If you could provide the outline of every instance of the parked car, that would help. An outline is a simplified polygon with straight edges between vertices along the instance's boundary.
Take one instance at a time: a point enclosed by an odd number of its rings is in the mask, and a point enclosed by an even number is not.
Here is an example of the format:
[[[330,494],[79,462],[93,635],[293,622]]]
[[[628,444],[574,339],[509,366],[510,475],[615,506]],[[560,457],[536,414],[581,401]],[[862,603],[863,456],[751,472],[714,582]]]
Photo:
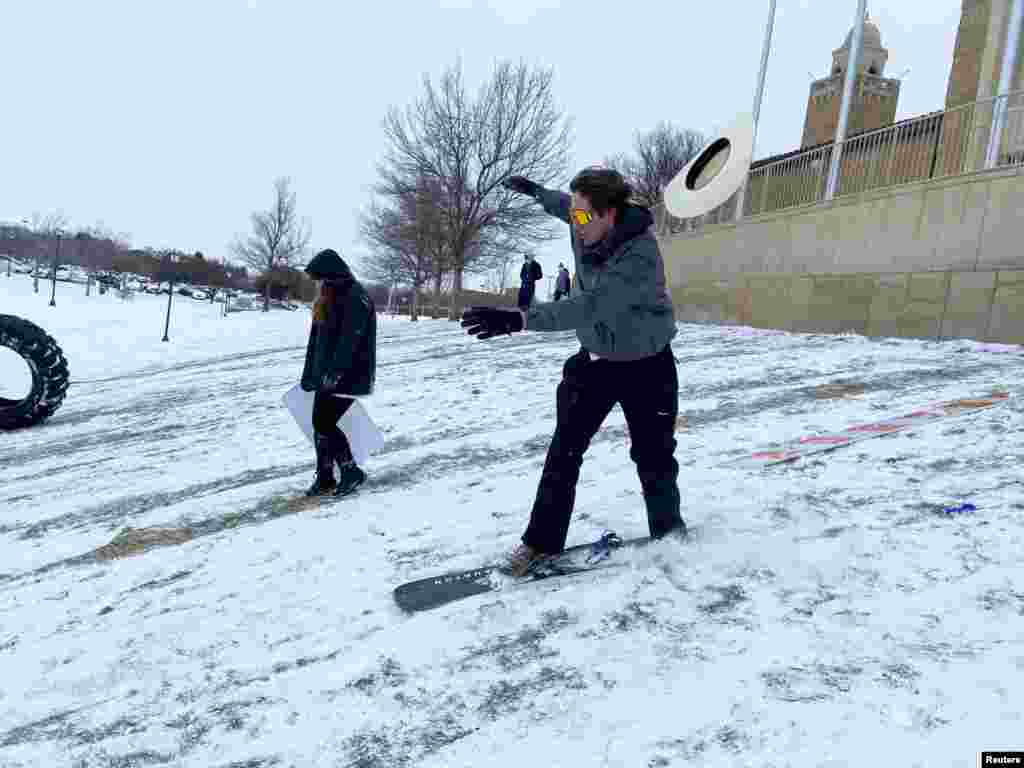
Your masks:
[[[120,286],[120,279],[118,276],[107,273],[98,273],[95,279],[99,283],[111,287],[116,287]]]

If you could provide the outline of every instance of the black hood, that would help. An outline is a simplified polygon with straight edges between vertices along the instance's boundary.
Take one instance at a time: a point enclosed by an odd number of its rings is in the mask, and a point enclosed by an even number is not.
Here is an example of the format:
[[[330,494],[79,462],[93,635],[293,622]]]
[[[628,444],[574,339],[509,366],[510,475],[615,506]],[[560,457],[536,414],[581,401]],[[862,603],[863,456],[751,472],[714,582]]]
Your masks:
[[[617,222],[606,237],[600,241],[591,245],[583,245],[581,250],[582,260],[589,265],[595,265],[602,264],[608,260],[622,244],[645,233],[654,222],[653,214],[646,207],[633,205],[626,205],[622,210]]]
[[[354,276],[347,264],[334,249],[325,249],[316,254],[304,270],[315,279],[330,280],[340,282],[349,282],[354,281]]]

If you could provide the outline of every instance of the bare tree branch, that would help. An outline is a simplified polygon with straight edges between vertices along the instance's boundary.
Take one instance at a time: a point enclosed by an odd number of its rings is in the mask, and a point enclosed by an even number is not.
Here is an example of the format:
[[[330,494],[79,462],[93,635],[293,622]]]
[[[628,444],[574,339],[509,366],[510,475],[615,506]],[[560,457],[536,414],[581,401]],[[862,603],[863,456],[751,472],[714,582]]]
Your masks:
[[[239,238],[230,246],[232,253],[245,264],[267,277],[264,293],[264,311],[269,311],[270,289],[276,272],[295,266],[299,259],[307,253],[310,240],[310,230],[308,221],[300,221],[297,214],[296,194],[290,189],[290,178],[280,177],[274,181],[275,199],[270,209],[251,214],[252,234],[245,238]]]
[[[383,123],[387,150],[379,169],[381,181],[376,193],[398,200],[429,183],[433,185],[430,194],[440,216],[446,247],[434,276],[437,285],[450,270],[453,290],[461,292],[464,273],[488,271],[508,250],[558,237],[554,222],[532,202],[505,190],[500,183],[510,175],[524,175],[543,185],[555,184],[565,176],[571,139],[570,124],[553,101],[553,70],[532,68],[524,63],[501,62],[475,96],[468,94],[459,62],[444,72],[436,85],[424,76],[424,95],[404,110],[391,107]]]
[[[360,217],[360,231],[362,238],[371,249],[371,254],[364,261],[363,267],[371,279],[385,280],[391,285],[400,284],[411,286],[413,291],[412,321],[417,319],[420,290],[432,278],[438,287],[444,274],[450,270],[449,241],[445,231],[446,223],[439,201],[441,193],[438,185],[430,178],[421,176],[416,187],[404,184],[393,187],[394,191],[384,198],[387,206],[374,199]]]
[[[619,154],[606,159],[607,166],[620,170],[633,187],[636,201],[650,208],[662,203],[664,189],[674,176],[691,161],[705,143],[705,137],[697,131],[678,128],[667,122],[660,122],[650,131],[635,134],[633,154]]]

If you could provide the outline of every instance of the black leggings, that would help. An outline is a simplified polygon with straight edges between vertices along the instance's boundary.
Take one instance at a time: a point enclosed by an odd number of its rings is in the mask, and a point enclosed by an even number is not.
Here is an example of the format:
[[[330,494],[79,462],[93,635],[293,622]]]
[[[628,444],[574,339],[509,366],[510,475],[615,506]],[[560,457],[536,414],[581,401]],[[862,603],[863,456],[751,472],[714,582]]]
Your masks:
[[[339,421],[353,403],[351,398],[338,397],[317,392],[314,398],[312,421],[313,428],[316,433],[326,436],[330,442],[335,456],[339,462],[343,463],[352,460],[351,450],[347,438],[343,432],[337,425]]]

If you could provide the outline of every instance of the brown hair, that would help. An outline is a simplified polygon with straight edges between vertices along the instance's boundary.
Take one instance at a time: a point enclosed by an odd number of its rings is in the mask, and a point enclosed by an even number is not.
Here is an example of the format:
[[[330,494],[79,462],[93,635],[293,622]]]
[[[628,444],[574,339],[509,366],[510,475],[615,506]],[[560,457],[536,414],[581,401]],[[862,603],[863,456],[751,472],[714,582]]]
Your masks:
[[[614,169],[595,166],[582,169],[570,182],[570,190],[585,196],[589,200],[592,207],[598,215],[603,215],[610,209],[614,209],[620,213],[632,194],[632,188],[620,173]]]
[[[313,316],[313,323],[322,324],[326,322],[329,316],[331,307],[335,302],[337,297],[337,290],[335,285],[329,281],[323,280],[321,283],[320,291],[314,303],[312,312]]]

